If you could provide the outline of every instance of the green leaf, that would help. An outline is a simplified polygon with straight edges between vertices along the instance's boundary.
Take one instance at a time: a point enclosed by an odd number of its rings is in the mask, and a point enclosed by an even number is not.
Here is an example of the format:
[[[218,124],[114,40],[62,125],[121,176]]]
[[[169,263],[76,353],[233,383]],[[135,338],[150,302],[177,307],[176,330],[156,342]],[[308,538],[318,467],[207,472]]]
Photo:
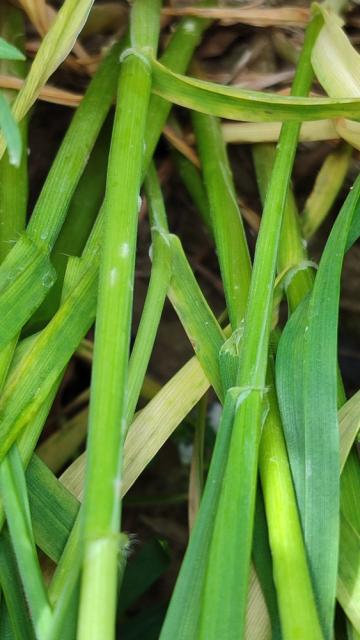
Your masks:
[[[16,47],[9,43],[0,36],[0,59],[13,60],[26,60],[25,56]]]
[[[336,589],[339,536],[340,463],[339,448],[339,432],[337,412],[337,337],[340,278],[343,259],[353,218],[359,216],[360,180],[356,181],[335,223],[322,256],[312,292],[299,306],[287,324],[279,344],[276,366],[278,394],[288,449],[303,527],[314,587],[318,602],[325,637],[331,639]]]
[[[337,591],[338,599],[347,616],[359,634],[360,632],[360,613],[358,604],[360,600],[360,507],[359,503],[360,471],[358,452],[353,448],[348,458],[341,477],[341,498],[340,502],[341,510],[340,543],[340,550]]]
[[[71,199],[67,212],[65,203],[70,199],[74,184],[75,167],[70,168],[68,162],[63,164],[63,171],[59,163],[54,169],[54,178],[59,179],[58,183],[51,181],[47,188],[48,196],[57,192],[57,183],[61,185],[63,198],[51,201],[47,200],[43,201],[43,211],[51,209],[53,215],[61,217],[66,214],[66,218],[56,242],[51,253],[51,261],[57,272],[57,279],[41,306],[37,310],[25,328],[26,334],[35,332],[44,327],[58,309],[60,302],[66,268],[69,256],[80,256],[83,250],[101,206],[105,191],[107,161],[109,150],[112,119],[108,118],[91,153],[89,160],[79,181],[76,190]],[[107,63],[107,80],[109,84],[116,67],[116,62],[114,58],[111,66]],[[104,85],[99,93],[102,97],[101,102],[102,109],[106,112]],[[64,190],[68,179],[68,194],[65,198]],[[92,105],[98,117],[100,116],[99,109]],[[50,222],[48,217],[46,228],[44,223],[43,230],[48,229]],[[83,142],[82,151],[84,146],[83,134],[78,133]],[[65,165],[68,165],[68,175],[65,171]],[[37,207],[42,208],[39,201]],[[89,134],[90,125],[87,121]],[[80,171],[84,168],[80,164]],[[86,120],[86,114],[82,115]]]
[[[175,637],[179,640],[196,640],[200,637],[199,628],[202,603],[202,597],[206,576],[206,568],[208,563],[213,530],[229,449],[235,409],[239,391],[231,389],[226,396],[224,409],[208,476],[198,514],[172,597],[161,634],[160,640],[170,640]]]
[[[186,17],[179,22],[161,59],[161,60],[166,67],[180,73],[185,73],[195,50],[201,40],[202,34],[211,23],[211,21],[192,17],[188,18]],[[143,169],[145,174],[153,155],[161,132],[172,107],[172,104],[158,95],[152,94],[149,105],[148,122],[146,129],[146,146],[144,156]],[[214,0],[206,0],[200,4],[207,5],[214,5]]]
[[[12,548],[8,531],[7,530],[2,532],[0,539],[0,581],[7,608],[7,613],[9,617],[14,639],[17,640],[35,640],[34,631],[30,619],[28,609],[23,590],[18,570]],[[6,614],[2,611],[0,617]]]
[[[245,513],[253,509],[255,505],[257,466],[254,462],[257,453],[262,425],[266,416],[264,405],[264,389],[236,387],[237,395],[231,442],[214,524],[207,565],[207,571],[202,600],[199,640],[212,640],[219,637],[240,637],[239,628],[244,629],[245,621],[253,530],[252,526],[244,526],[244,519],[239,517],[239,504],[243,507]],[[234,469],[238,460],[242,460],[241,469],[242,482],[234,482]],[[224,598],[219,607],[219,595],[226,590],[230,595]],[[251,420],[260,429],[245,429]],[[250,553],[238,552],[246,548]],[[243,452],[247,452],[247,460]]]
[[[236,383],[243,393],[243,397],[236,410],[232,438],[223,486],[216,518],[205,585],[200,638],[210,640],[220,637],[243,637],[245,617],[248,576],[252,544],[259,444],[266,411],[266,380],[273,302],[273,290],[282,222],[299,132],[299,124],[285,123],[282,129],[266,199],[257,243],[250,289],[245,318]],[[311,48],[321,23],[315,18],[309,25],[292,89],[292,95],[307,93],[311,87],[312,75],[310,63]],[[313,637],[319,638],[319,630],[315,629]]]
[[[62,371],[81,340],[91,325],[95,314],[97,289],[97,260],[93,255],[82,268],[81,274],[75,286],[49,324],[34,340],[31,348],[12,371],[8,379],[0,401],[1,426],[0,431],[0,458],[4,456],[11,445],[24,428],[35,415],[46,399]]]
[[[34,540],[24,472],[18,449],[15,445],[0,466],[0,479],[1,493],[4,504],[11,540],[28,603],[36,635],[39,640],[45,640],[51,624],[52,614],[41,572]]]
[[[34,311],[46,296],[55,279],[55,273],[46,251],[24,234],[20,238],[13,249],[7,256],[1,266],[0,273],[0,315],[2,320],[0,331],[0,349],[6,346],[17,334],[26,320],[28,320]]]
[[[360,390],[355,395],[342,406],[338,414],[341,441],[340,439],[340,465],[341,471],[343,471],[346,461],[360,428]]]
[[[215,239],[229,315],[233,331],[238,328],[244,317],[248,295],[251,275],[251,263],[243,224],[226,149],[222,136],[220,123],[217,119],[201,114],[194,113],[192,117],[201,161],[202,168],[210,209],[211,223]]]
[[[218,353],[225,340],[224,335],[216,319],[208,305],[197,283],[193,273],[184,253],[179,239],[174,235],[168,234],[166,241],[170,243],[172,255],[172,278],[170,284],[169,297],[183,325],[198,358],[206,374],[211,380],[217,395],[222,399],[223,391],[217,359],[213,356]],[[200,339],[204,330],[206,334],[206,339]]]
[[[59,561],[76,518],[79,508],[79,504],[75,497],[62,485],[40,459],[35,454],[31,459],[26,474],[26,478],[29,494],[29,498],[36,542],[45,554],[55,562]]]
[[[150,279],[143,309],[129,363],[129,376],[127,398],[126,420],[128,429],[132,420],[151,355],[162,313],[171,277],[171,254],[169,245],[163,242],[162,235],[163,227],[166,223],[166,217],[158,178],[154,165],[150,165],[147,177],[145,181],[145,191],[149,207],[152,243],[151,252],[152,265]]]
[[[145,544],[135,556],[127,565],[120,591],[118,614],[124,613],[128,607],[135,603],[138,598],[150,588],[150,587],[157,579],[168,567],[170,558],[165,548],[158,540],[154,538]]]
[[[7,145],[10,163],[18,168],[21,162],[22,144],[20,131],[16,122],[12,115],[11,109],[4,96],[0,94],[0,128],[3,133]]]

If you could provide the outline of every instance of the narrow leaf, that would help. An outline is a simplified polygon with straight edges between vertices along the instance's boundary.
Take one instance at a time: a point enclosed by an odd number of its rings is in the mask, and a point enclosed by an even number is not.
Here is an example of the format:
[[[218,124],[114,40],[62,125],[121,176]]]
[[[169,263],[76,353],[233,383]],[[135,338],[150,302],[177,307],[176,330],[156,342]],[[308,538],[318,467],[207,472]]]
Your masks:
[[[25,56],[16,47],[5,40],[4,38],[0,37],[0,59],[15,60],[25,60]]]
[[[340,277],[343,258],[353,217],[359,215],[360,181],[358,180],[350,193],[332,230],[320,263],[312,293],[298,308],[288,322],[280,341],[277,359],[277,384],[280,404],[287,442],[315,591],[317,596],[325,637],[331,638],[336,588],[339,537],[340,465],[337,408],[337,332]]]

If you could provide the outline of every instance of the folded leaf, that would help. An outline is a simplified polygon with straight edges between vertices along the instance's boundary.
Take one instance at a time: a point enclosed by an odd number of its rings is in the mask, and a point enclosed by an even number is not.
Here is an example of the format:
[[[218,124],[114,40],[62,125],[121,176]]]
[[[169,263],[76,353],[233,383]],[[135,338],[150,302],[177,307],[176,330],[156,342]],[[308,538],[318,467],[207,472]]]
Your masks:
[[[230,119],[257,122],[301,121],[320,120],[326,118],[360,118],[360,100],[351,98],[301,98],[247,90],[225,86],[185,76],[172,72],[160,63],[153,59],[153,92],[174,103],[197,111]]]

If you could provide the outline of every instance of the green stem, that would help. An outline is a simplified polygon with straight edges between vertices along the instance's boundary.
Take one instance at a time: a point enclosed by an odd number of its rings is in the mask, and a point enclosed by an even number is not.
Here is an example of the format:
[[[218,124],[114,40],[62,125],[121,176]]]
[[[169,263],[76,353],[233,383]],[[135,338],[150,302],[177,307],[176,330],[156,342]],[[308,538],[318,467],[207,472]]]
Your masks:
[[[145,376],[167,293],[171,276],[171,253],[169,245],[163,242],[161,236],[163,229],[159,217],[161,212],[162,200],[155,167],[151,164],[145,183],[145,191],[148,201],[150,213],[152,244],[152,265],[149,285],[142,314],[129,364],[128,399],[126,413],[126,421],[129,428],[136,407]]]
[[[131,323],[137,224],[146,120],[151,89],[151,71],[146,47],[156,47],[159,28],[160,3],[149,0],[137,0],[133,7],[131,25],[131,43],[134,47],[122,61],[118,92],[118,99],[109,162],[106,196],[106,214],[100,276],[88,440],[88,458],[85,487],[83,527],[84,550],[78,638],[114,638],[114,625],[120,544],[119,528],[121,513],[120,489],[124,438],[126,430],[126,392]],[[151,27],[147,19],[143,35],[141,26],[142,8],[151,18]],[[150,33],[151,41],[145,39]]]
[[[161,59],[161,61],[165,66],[174,71],[180,73],[185,72],[192,58],[194,51],[200,42],[204,32],[210,25],[212,21],[190,17],[181,20],[166,50]],[[158,96],[153,94],[150,101],[148,117],[148,121],[145,152],[144,157],[144,173],[145,173],[153,155],[161,132],[172,107],[172,103]],[[214,0],[206,0],[198,4],[205,6],[210,6],[215,4]]]
[[[314,273],[312,269],[301,267],[308,259],[306,247],[301,236],[300,223],[295,198],[290,187],[284,209],[277,263],[277,268],[279,273],[290,268],[301,268],[292,278],[287,288],[286,293],[290,310],[293,311],[306,294],[311,290],[314,282]],[[270,144],[255,144],[252,148],[255,169],[262,202],[265,202],[268,186],[270,182],[272,169],[274,163],[276,152],[274,145]]]

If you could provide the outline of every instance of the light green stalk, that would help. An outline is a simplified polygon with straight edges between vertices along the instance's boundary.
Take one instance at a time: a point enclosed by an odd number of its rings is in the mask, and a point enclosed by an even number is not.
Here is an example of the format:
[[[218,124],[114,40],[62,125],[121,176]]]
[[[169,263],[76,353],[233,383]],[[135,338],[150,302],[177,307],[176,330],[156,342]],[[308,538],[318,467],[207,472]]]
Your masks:
[[[159,27],[160,3],[149,0],[137,0],[133,6],[131,20],[131,49],[123,56],[118,91],[118,99],[109,162],[106,196],[106,217],[101,266],[90,409],[87,469],[83,521],[84,552],[78,636],[80,640],[101,637],[114,638],[114,625],[119,547],[119,528],[121,513],[120,491],[121,487],[123,444],[126,428],[125,417],[129,346],[130,340],[137,223],[146,119],[151,89],[151,70],[148,57],[150,51],[156,50]]]
[[[273,374],[273,364],[270,359],[269,374],[269,412],[263,427],[259,451],[259,468],[265,504],[271,550],[273,558],[273,566],[281,624],[281,628],[284,640],[301,640],[305,637],[322,639],[322,636],[308,564],[303,536],[291,474],[276,396]]]

